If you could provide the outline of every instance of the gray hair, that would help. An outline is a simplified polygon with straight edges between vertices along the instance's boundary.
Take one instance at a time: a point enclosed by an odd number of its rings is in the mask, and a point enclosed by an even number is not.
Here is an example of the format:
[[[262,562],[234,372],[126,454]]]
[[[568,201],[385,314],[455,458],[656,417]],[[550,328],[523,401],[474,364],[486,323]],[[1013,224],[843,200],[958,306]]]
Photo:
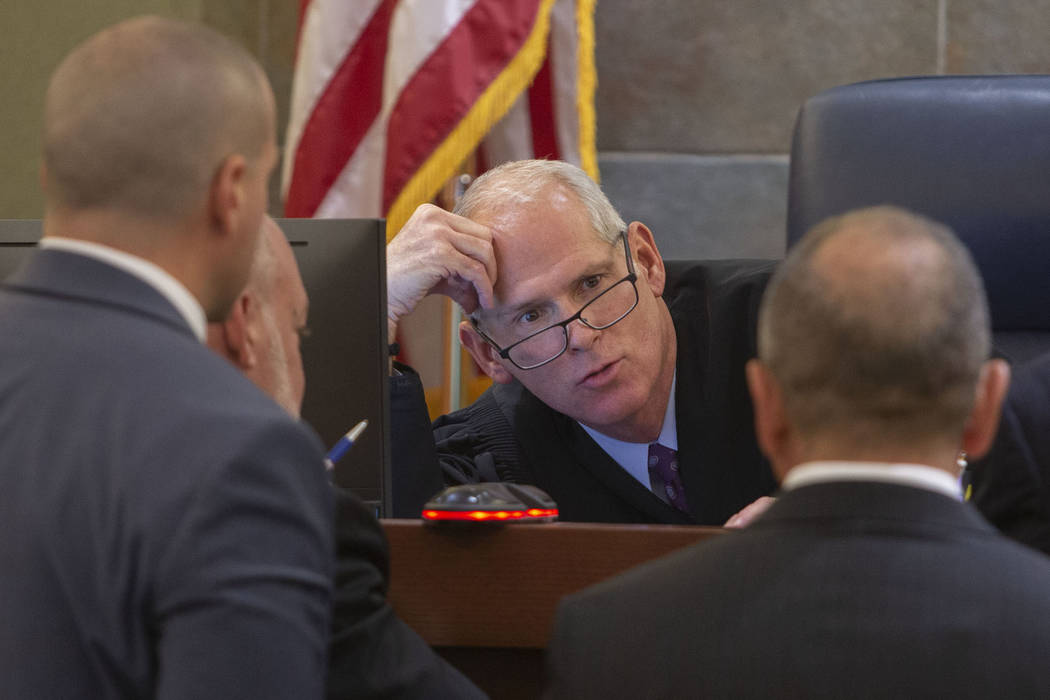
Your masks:
[[[989,316],[982,281],[969,253],[946,226],[898,208],[885,206],[861,210],[827,220],[810,231],[792,250],[773,277],[761,305],[758,336],[759,357],[782,385],[787,414],[802,435],[831,434],[857,441],[914,441],[961,434],[973,403],[977,379],[990,351]]]
[[[536,201],[552,186],[562,187],[574,193],[587,212],[591,227],[600,238],[610,243],[615,243],[621,231],[625,229],[626,225],[597,183],[578,167],[563,161],[539,160],[524,160],[505,163],[484,173],[473,182],[454,209],[454,213],[470,218],[482,212],[504,209]]]
[[[116,24],[91,37],[66,56],[50,80],[45,103],[43,142],[48,204],[66,208],[111,207],[151,217],[176,217],[202,202],[216,169],[229,154],[240,153],[250,161],[259,155],[273,130],[270,101],[265,75],[253,58],[233,41],[204,26],[158,17],[141,17]]]

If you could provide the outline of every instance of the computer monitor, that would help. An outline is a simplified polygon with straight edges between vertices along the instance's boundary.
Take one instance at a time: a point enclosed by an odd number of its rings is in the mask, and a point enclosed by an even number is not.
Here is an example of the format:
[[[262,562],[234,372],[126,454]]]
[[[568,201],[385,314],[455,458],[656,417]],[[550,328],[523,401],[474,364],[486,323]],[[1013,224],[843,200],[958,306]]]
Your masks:
[[[383,220],[365,219],[336,220],[278,219],[279,224],[291,243],[310,301],[309,322],[310,336],[302,341],[302,353],[306,379],[303,419],[313,426],[327,447],[332,445],[359,420],[368,418],[369,426],[346,457],[336,464],[335,481],[375,506],[378,513],[391,513],[389,418],[387,379],[388,345],[386,334],[385,227]],[[10,275],[39,239],[42,229],[40,220],[0,220],[0,281]]]
[[[0,280],[6,279],[18,266],[27,253],[35,246],[42,233],[41,220],[6,220],[0,219]]]
[[[278,223],[292,245],[310,301],[309,320],[310,336],[301,342],[306,381],[303,418],[314,427],[328,448],[360,420],[368,418],[369,426],[346,457],[336,464],[335,482],[354,491],[363,500],[383,505],[382,513],[390,513],[389,462],[388,351],[385,264],[385,221],[373,219],[278,219]]]

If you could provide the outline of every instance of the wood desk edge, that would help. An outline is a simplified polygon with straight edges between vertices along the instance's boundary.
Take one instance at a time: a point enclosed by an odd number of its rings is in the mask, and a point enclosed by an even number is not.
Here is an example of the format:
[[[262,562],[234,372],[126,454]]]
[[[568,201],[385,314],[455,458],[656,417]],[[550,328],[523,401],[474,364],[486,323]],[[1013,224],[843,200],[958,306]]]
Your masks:
[[[547,642],[557,605],[562,597],[633,567],[723,532],[723,528],[690,526],[571,523],[527,524],[462,524],[455,526],[424,525],[420,520],[381,520],[391,545],[390,601],[400,616],[433,646],[543,648]]]

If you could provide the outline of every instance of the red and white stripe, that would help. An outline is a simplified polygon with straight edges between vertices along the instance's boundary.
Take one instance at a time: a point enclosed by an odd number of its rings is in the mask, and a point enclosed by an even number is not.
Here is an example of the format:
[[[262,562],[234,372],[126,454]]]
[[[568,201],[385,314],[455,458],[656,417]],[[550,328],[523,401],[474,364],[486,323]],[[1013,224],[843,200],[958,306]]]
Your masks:
[[[482,170],[509,161],[534,158],[542,158],[563,160],[582,166],[580,142],[580,118],[578,106],[579,40],[576,15],[578,3],[574,0],[557,0],[553,8],[547,56],[528,91],[519,98],[508,113],[485,138],[480,153]]]
[[[581,3],[593,9],[592,0],[531,0],[304,0],[282,175],[287,217],[385,216],[442,143],[452,135],[485,92],[506,70],[540,21],[550,20],[547,57],[533,83],[493,134],[485,149],[492,162],[537,155],[580,162],[579,96],[577,92],[578,47],[575,27]]]

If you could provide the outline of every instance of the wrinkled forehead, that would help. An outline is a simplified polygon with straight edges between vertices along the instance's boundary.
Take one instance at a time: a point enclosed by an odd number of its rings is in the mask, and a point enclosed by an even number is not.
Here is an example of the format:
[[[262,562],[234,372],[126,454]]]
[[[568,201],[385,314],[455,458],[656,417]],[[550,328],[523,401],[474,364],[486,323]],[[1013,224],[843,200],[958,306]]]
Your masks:
[[[625,274],[626,265],[622,246],[605,241],[594,234],[587,237],[564,242],[560,246],[531,247],[521,252],[520,257],[506,258],[506,262],[498,264],[499,276],[494,292],[495,307],[490,310],[482,310],[476,318],[497,325],[527,307],[564,306],[563,311],[571,311],[578,300],[577,295],[583,280],[595,276],[603,276],[608,284]]]
[[[576,196],[563,188],[551,187],[533,199],[492,206],[472,217],[492,230],[494,253],[498,270],[497,286],[503,281],[515,288],[519,282],[535,276],[538,272],[551,267],[566,256],[584,254],[588,251],[600,250],[606,246],[591,226],[587,212]]]

